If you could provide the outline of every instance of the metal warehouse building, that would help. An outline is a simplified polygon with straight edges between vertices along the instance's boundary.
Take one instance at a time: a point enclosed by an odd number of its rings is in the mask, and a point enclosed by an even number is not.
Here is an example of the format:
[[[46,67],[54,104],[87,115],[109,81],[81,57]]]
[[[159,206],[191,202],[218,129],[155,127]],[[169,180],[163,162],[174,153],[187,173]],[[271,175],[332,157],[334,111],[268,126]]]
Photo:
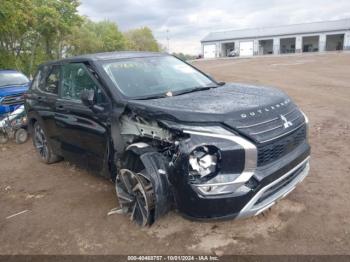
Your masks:
[[[237,30],[233,30],[209,33],[201,42],[202,46],[202,53],[204,58],[210,58],[232,56],[236,55],[243,56],[263,55],[272,54],[286,54],[291,53],[314,52],[332,51],[341,50],[350,50],[350,19],[319,22],[300,24],[264,28]]]

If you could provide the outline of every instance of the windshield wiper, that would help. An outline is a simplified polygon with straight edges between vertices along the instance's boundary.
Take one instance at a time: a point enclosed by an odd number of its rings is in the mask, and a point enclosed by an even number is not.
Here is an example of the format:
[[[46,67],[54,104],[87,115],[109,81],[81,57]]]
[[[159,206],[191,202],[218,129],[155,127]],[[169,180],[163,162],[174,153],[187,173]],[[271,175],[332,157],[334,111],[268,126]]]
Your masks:
[[[213,88],[217,88],[219,86],[198,86],[200,87],[196,87],[188,89],[177,91],[173,92],[173,94],[174,96],[179,95],[195,92],[199,91],[208,90]]]
[[[136,100],[141,100],[156,99],[170,97],[166,94],[159,94],[157,95],[147,96],[136,98]]]
[[[156,99],[163,98],[180,95],[186,94],[188,93],[200,91],[207,90],[221,86],[222,85],[216,85],[214,86],[200,86],[182,90],[177,91],[173,92],[169,91],[170,92],[155,95],[142,97],[136,98],[137,100],[141,100]],[[171,95],[168,94],[170,93]]]

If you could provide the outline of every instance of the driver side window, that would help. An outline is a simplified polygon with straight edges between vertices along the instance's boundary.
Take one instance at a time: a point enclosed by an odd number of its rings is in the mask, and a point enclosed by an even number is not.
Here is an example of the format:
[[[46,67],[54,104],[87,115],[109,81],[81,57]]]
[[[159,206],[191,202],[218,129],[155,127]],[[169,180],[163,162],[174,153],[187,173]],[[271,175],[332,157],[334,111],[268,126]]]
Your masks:
[[[80,100],[80,96],[83,90],[94,90],[98,104],[102,103],[105,101],[103,93],[90,76],[84,64],[80,63],[73,63],[71,64],[67,64],[62,66],[62,78],[61,97],[66,99],[73,100]]]

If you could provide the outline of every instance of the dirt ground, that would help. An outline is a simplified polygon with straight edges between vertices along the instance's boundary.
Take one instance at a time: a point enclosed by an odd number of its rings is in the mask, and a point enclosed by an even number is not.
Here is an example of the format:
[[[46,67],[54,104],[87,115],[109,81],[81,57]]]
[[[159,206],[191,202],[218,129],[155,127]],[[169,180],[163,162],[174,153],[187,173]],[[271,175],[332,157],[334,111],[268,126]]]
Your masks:
[[[199,67],[219,80],[277,86],[288,93],[310,118],[310,137],[312,149],[311,174],[289,196],[281,201],[269,211],[257,217],[236,221],[202,223],[188,221],[174,211],[165,216],[150,228],[141,228],[131,223],[127,217],[120,215],[107,216],[108,211],[117,206],[114,188],[110,182],[81,170],[65,161],[48,166],[41,163],[36,156],[31,141],[21,146],[10,143],[0,147],[0,254],[201,254],[350,254],[350,72],[350,53],[255,58],[251,59],[234,59],[193,62]],[[7,219],[9,216],[25,210],[29,211]]]

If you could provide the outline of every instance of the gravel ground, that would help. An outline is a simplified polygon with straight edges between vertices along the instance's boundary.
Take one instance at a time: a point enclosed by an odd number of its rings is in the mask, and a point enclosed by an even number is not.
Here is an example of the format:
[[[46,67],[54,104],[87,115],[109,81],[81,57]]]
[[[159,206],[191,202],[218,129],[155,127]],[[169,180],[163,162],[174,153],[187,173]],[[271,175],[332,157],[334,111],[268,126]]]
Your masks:
[[[141,228],[130,223],[127,217],[120,215],[107,216],[108,211],[117,206],[113,184],[108,181],[90,174],[65,161],[48,166],[40,163],[30,142],[20,145],[9,143],[0,147],[0,254],[205,254],[350,254],[350,174],[350,53],[333,54],[253,58],[255,59],[229,59],[193,62],[199,67],[219,80],[277,86],[287,92],[306,113],[311,121],[310,137],[312,149],[311,174],[289,196],[281,201],[270,210],[257,217],[236,221],[202,223],[188,221],[174,211],[165,216],[150,228]],[[14,217],[7,217],[27,209],[27,211]]]

